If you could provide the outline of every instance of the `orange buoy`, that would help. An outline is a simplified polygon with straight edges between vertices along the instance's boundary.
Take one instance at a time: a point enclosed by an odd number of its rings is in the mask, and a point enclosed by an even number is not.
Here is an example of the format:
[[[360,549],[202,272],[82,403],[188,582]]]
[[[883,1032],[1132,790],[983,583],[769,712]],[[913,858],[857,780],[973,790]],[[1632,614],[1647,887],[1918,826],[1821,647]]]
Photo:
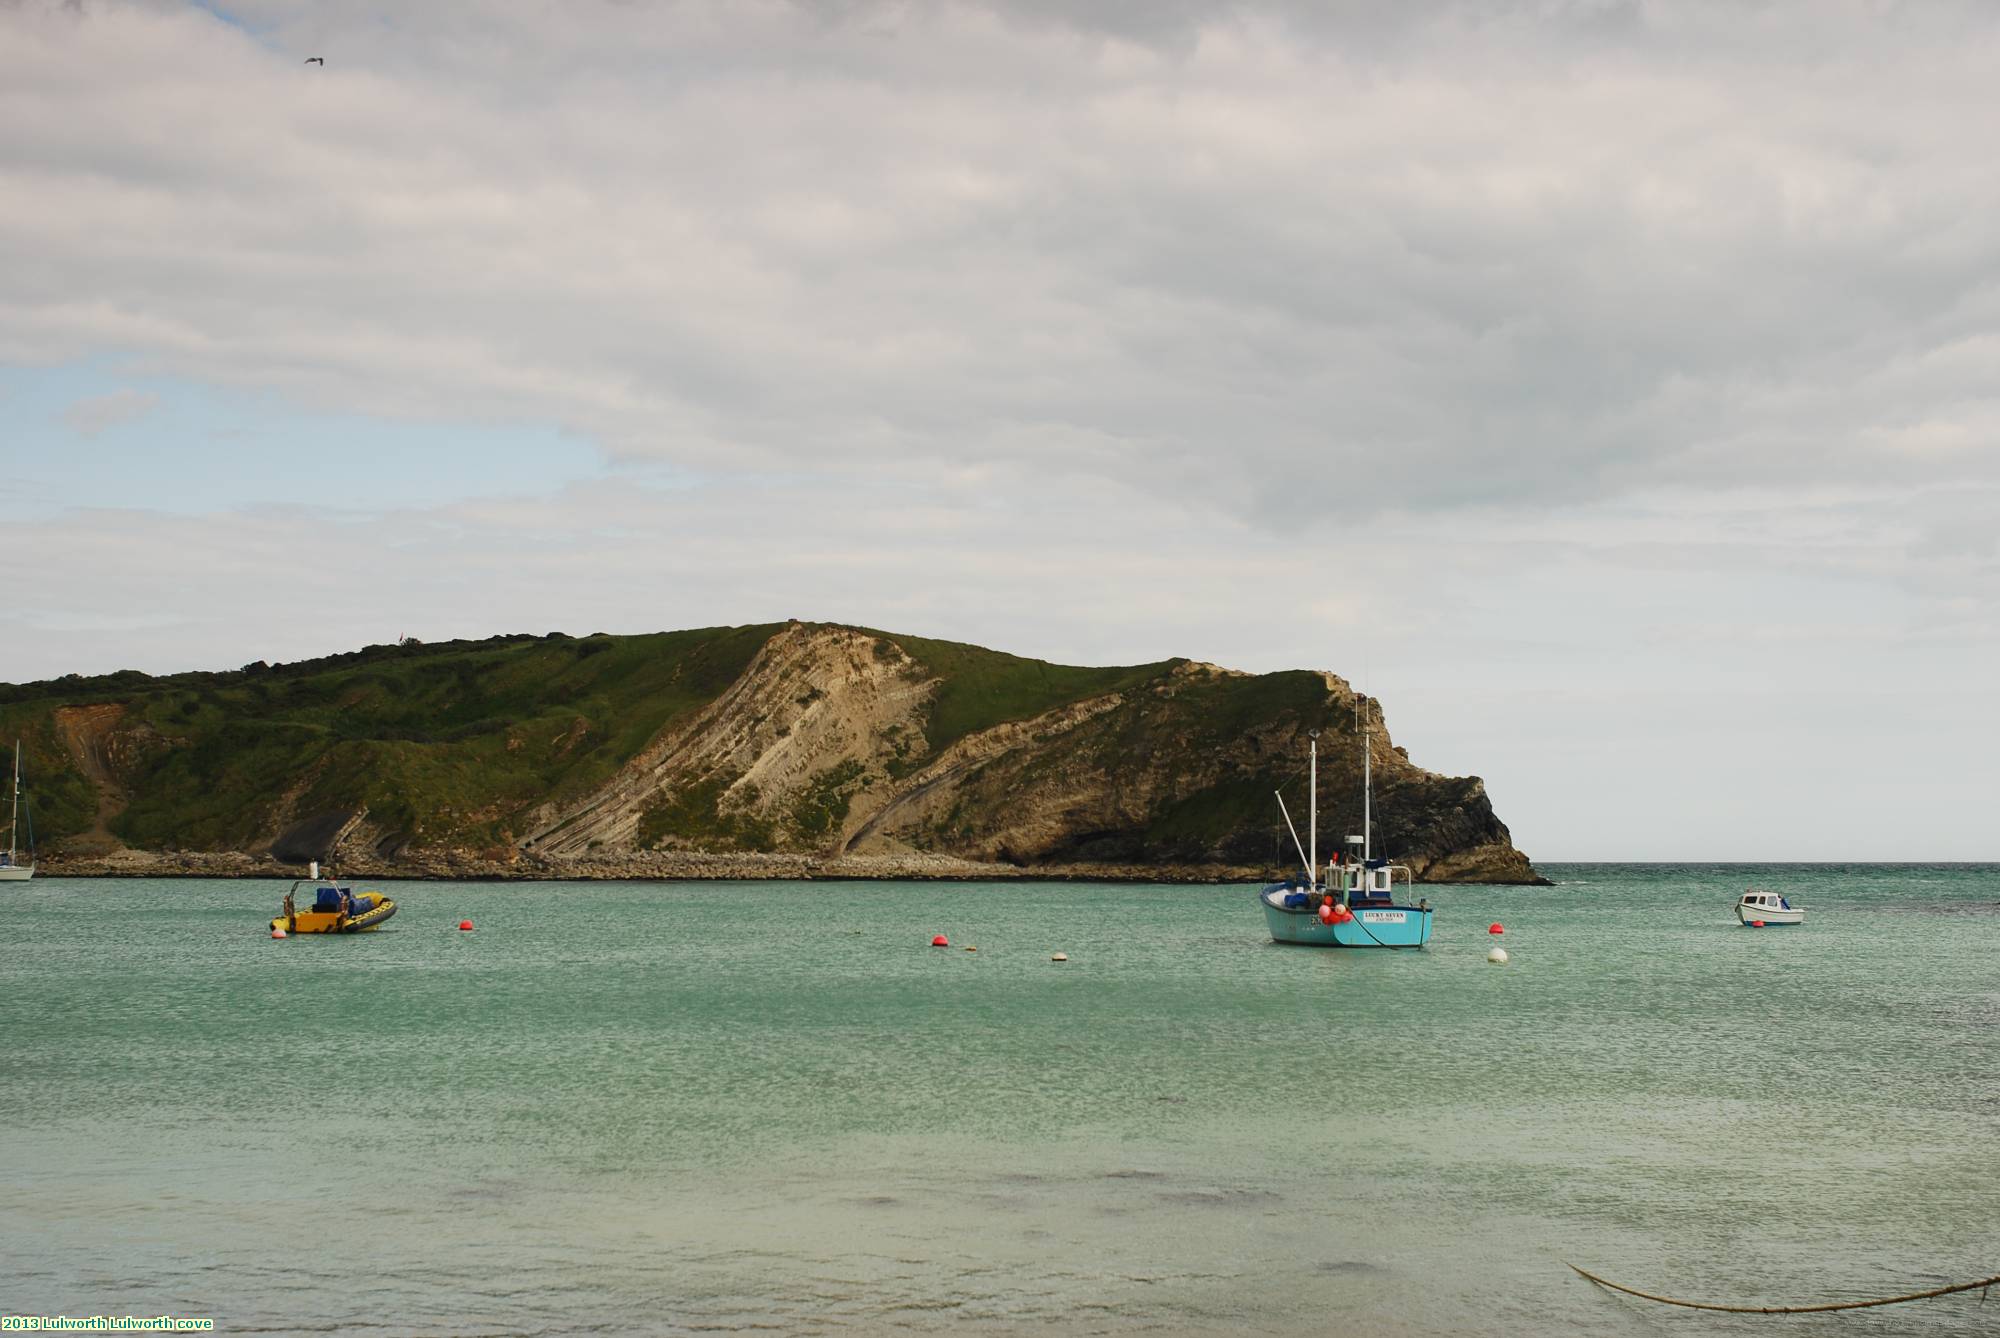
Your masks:
[[[1491,924],[1488,931],[1490,935],[1499,935],[1504,933],[1503,927],[1499,922]]]
[[[1766,922],[1760,919],[1751,922],[1753,927],[1766,927]]]
[[[469,919],[464,919],[459,922],[458,927],[459,931],[472,931],[474,927],[473,921]]]
[[[1331,904],[1322,904],[1318,912],[1318,917],[1323,924],[1330,925],[1335,922],[1336,912]]]
[[[946,935],[942,934],[936,934],[931,941],[931,946],[936,947],[949,947],[949,941]]]
[[[274,940],[282,940],[287,938],[286,930],[280,926],[273,926],[270,937]]]

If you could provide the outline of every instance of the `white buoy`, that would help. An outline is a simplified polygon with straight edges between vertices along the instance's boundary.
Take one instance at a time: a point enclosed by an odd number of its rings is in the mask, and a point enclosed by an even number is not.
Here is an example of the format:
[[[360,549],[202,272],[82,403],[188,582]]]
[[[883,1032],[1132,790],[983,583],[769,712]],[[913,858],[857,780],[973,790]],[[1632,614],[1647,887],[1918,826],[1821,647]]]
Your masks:
[[[1487,962],[1497,964],[1506,964],[1509,960],[1508,954],[1504,948],[1494,947],[1487,953]]]
[[[1067,953],[1057,952],[1051,956],[1051,962],[1067,962],[1068,958]]]

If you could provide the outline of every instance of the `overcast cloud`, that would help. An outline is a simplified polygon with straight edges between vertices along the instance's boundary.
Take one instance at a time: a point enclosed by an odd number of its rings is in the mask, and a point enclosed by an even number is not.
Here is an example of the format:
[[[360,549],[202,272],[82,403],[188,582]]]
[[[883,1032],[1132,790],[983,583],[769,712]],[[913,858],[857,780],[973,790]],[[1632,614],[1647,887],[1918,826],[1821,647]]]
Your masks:
[[[0,677],[238,664],[384,640],[525,630],[626,631],[795,616],[847,619],[1069,660],[1132,661],[1185,653],[1257,670],[1307,664],[1366,680],[1420,764],[1480,775],[1534,857],[2000,858],[1985,816],[2000,787],[2000,711],[1990,696],[2000,598],[2000,180],[1991,153],[2000,16],[1978,4],[1174,4],[118,3],[0,2],[0,358],[18,391],[3,398],[13,603],[30,634],[8,637]],[[310,425],[359,415],[414,438],[411,469],[466,477],[457,501],[372,464],[300,495]],[[216,510],[101,504],[107,461],[149,451],[231,484]],[[481,484],[478,436],[527,430],[586,445],[595,467],[551,451],[547,478],[503,499]],[[162,386],[259,407],[254,467],[186,423],[167,436]],[[59,376],[88,382],[60,409],[21,407]]]

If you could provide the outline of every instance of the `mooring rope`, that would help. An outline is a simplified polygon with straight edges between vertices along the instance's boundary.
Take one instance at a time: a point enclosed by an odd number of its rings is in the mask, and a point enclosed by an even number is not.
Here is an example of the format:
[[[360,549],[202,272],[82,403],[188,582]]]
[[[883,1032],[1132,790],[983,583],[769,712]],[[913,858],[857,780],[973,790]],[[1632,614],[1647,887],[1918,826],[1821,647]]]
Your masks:
[[[1698,1310],[1755,1314],[1791,1314],[1839,1311],[1883,1306],[1931,1298],[1973,1290],[1981,1290],[2000,1283],[2000,1275],[1896,1296],[1864,1300],[1793,1306],[1748,1306],[1695,1302],[1651,1294],[1613,1282],[1565,1261],[1567,1266],[1586,1279],[1603,1287],[1659,1303]]]

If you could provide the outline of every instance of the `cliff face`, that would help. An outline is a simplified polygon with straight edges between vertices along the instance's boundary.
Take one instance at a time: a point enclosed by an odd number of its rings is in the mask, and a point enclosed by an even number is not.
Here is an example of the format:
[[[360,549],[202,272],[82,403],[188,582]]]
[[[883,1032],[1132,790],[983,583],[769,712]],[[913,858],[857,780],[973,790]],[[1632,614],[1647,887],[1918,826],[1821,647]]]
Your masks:
[[[1308,735],[1319,732],[1322,852],[1359,829],[1363,736],[1374,755],[1376,846],[1430,881],[1540,881],[1495,814],[1481,781],[1423,772],[1391,742],[1378,707],[1332,675],[1301,672],[1252,676],[1182,660],[1137,668],[1071,669],[967,647],[840,626],[797,624],[640,638],[548,638],[372,650],[315,664],[151,680],[135,674],[0,690],[0,718],[32,739],[29,772],[59,798],[49,867],[113,868],[136,859],[120,845],[191,861],[330,858],[349,871],[611,875],[763,869],[773,857],[805,862],[804,871],[962,876],[978,872],[1250,877],[1298,864],[1272,795],[1282,790],[1303,833]]]

